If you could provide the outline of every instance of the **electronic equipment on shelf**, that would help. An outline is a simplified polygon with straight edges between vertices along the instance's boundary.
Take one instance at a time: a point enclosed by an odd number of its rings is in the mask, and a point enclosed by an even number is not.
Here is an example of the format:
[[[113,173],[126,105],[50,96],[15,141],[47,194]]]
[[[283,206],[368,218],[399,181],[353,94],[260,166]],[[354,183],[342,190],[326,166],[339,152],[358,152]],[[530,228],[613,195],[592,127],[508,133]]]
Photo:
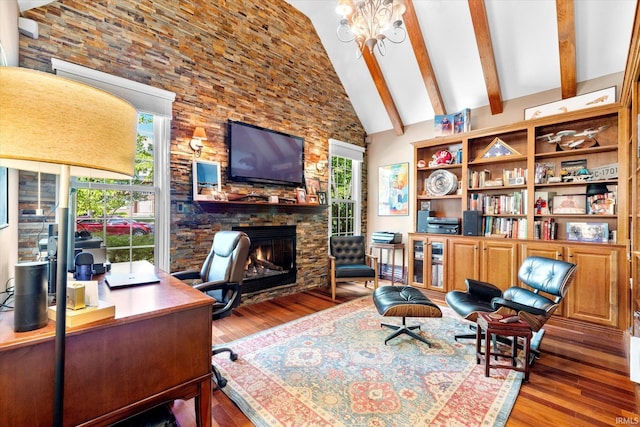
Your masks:
[[[460,224],[459,218],[449,217],[428,217],[426,221],[427,223],[426,232],[436,234],[459,234],[460,229],[459,222]]]
[[[374,232],[372,235],[372,242],[376,243],[397,244],[402,242],[402,233],[388,232]]]

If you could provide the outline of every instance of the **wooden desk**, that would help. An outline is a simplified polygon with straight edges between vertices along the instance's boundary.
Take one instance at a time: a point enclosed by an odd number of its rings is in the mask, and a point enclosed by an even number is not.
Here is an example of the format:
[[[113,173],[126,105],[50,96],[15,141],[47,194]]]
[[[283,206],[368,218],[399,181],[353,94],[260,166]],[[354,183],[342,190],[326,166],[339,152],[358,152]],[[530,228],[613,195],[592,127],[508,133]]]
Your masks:
[[[387,264],[389,264],[389,257],[391,257],[391,261],[392,269],[391,279],[392,285],[394,285],[395,277],[395,254],[396,250],[401,250],[402,258],[401,283],[404,283],[405,259],[405,245],[402,243],[393,244],[391,243],[381,243],[372,242],[370,245],[370,255],[372,255],[374,249],[379,249],[379,277],[381,276],[382,268],[382,252],[383,250],[387,251]]]
[[[160,270],[155,270],[162,282],[155,284],[112,290],[100,279],[99,292],[100,298],[116,305],[116,318],[67,329],[66,346],[64,398],[64,426],[108,425],[163,403],[178,399],[195,398],[196,419],[200,425],[209,427],[211,423],[211,381],[212,307],[210,298]],[[3,424],[18,426],[50,426],[53,418],[53,394],[55,322],[50,321],[46,327],[29,332],[17,333],[13,331],[13,312],[0,313],[0,412]],[[154,268],[150,263],[136,263],[135,268]],[[122,266],[114,265],[112,271],[116,272]]]

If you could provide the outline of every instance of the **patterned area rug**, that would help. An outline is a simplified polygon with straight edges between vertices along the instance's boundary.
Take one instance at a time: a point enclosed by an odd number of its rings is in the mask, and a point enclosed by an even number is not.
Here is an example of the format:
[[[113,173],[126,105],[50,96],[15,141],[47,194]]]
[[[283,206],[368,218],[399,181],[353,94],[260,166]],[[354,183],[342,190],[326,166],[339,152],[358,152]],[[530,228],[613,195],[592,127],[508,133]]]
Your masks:
[[[492,369],[490,378],[485,378],[483,364],[476,365],[475,344],[470,341],[456,343],[453,337],[456,332],[464,333],[469,331],[448,307],[443,307],[443,318],[407,318],[407,325],[421,324],[421,332],[432,344],[432,348],[403,334],[384,345],[384,338],[393,331],[380,326],[381,321],[400,324],[402,318],[384,318],[376,311],[371,297],[364,297],[224,345],[234,348],[240,358],[233,363],[224,355],[215,357],[214,361],[228,381],[224,391],[256,426],[501,426],[505,424],[519,391],[522,374],[511,370]]]

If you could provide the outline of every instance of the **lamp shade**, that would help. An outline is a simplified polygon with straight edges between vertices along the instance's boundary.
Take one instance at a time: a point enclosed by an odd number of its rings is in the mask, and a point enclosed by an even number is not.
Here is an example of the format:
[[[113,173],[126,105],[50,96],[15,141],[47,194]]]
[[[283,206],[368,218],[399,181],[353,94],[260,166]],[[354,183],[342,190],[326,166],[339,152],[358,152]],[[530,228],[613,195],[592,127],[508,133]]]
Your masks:
[[[131,104],[111,94],[84,84],[48,73],[18,67],[0,67],[0,166],[56,174],[60,173],[60,165],[70,165],[70,176],[119,179],[133,176],[137,123],[137,112]]]
[[[205,131],[203,127],[196,127],[194,131],[193,136],[192,138],[197,139],[203,140],[207,140],[207,136]]]

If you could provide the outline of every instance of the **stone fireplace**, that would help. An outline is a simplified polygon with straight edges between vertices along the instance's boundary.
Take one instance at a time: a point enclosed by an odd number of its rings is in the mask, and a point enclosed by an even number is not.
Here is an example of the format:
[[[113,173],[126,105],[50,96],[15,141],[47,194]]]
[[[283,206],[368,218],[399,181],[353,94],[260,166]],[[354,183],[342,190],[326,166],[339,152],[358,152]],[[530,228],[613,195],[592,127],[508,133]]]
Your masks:
[[[242,289],[242,294],[247,294],[287,285],[295,285],[297,280],[296,249],[296,225],[277,225],[275,226],[234,226],[232,230],[243,231],[249,236],[251,243]]]

